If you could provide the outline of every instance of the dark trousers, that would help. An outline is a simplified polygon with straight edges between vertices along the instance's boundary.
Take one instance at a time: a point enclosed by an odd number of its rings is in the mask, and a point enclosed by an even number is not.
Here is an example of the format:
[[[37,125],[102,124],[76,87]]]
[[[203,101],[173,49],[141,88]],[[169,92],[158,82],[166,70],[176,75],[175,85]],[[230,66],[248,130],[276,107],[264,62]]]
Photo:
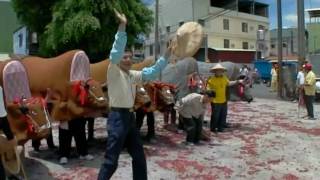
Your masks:
[[[93,140],[94,138],[94,118],[90,117],[89,118],[85,118],[88,123],[87,125],[88,131],[88,138],[86,139],[90,140]]]
[[[1,154],[0,156],[0,180],[6,180],[6,176],[4,167],[3,167],[1,159]]]
[[[173,124],[177,123],[176,122],[176,110],[172,107],[174,106],[170,107],[168,111],[166,111],[162,114],[164,114],[164,120],[165,124],[168,124],[169,122],[169,115],[171,119],[170,123]]]
[[[54,148],[55,146],[53,141],[52,130],[51,128],[51,131],[47,138],[46,137],[47,144],[49,148]],[[32,146],[35,150],[39,150],[39,148],[41,144],[41,139],[35,139],[37,140],[32,140]]]
[[[226,121],[227,113],[227,103],[217,104],[219,103],[211,103],[211,108],[212,112],[211,116],[210,127],[211,131],[215,131],[217,127],[218,129],[219,130],[223,130],[226,125],[227,125]]]
[[[308,117],[313,118],[314,118],[313,104],[315,96],[311,96],[305,95],[304,97],[307,111],[308,115]]]
[[[117,168],[118,164],[119,155],[124,146],[126,147],[128,151],[132,158],[133,180],[147,180],[147,168],[145,156],[140,136],[135,126],[135,120],[134,113],[124,108],[117,108],[117,110],[111,109],[107,123],[108,136],[107,141],[107,145],[105,155],[105,160],[102,164],[99,173],[98,180],[109,180]]]
[[[142,127],[145,115],[147,115],[147,124],[148,128],[147,137],[154,137],[155,135],[155,120],[154,113],[152,112],[145,112],[140,108],[136,110],[136,124],[139,131],[140,131],[141,127]]]
[[[76,148],[79,155],[84,156],[88,154],[86,136],[85,132],[85,128],[86,120],[81,118],[77,119],[74,119],[69,122],[68,121],[69,129],[67,130],[59,128],[59,152],[61,157],[69,157],[71,148],[72,137],[74,137],[76,144]]]
[[[186,130],[185,129],[183,121],[183,117],[179,114],[178,119],[178,129],[182,130]]]
[[[201,118],[197,118],[191,117],[193,118],[183,118],[183,122],[185,127],[185,129],[187,133],[186,141],[189,142],[198,143],[200,139],[202,130],[202,122]]]

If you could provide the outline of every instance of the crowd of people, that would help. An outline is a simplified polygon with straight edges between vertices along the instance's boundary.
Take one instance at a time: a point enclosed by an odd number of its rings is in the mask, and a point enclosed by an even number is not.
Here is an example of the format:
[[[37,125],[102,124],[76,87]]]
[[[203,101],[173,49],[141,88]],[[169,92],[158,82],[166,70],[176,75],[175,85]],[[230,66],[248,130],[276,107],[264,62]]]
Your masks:
[[[306,61],[299,68],[296,78],[296,82],[295,85],[296,89],[294,101],[295,103],[297,98],[299,105],[299,106],[303,106],[307,109],[307,114],[308,115],[303,118],[307,118],[311,120],[315,120],[316,119],[314,115],[313,106],[314,100],[315,102],[316,90],[316,76],[314,72],[312,70],[312,65]],[[276,63],[272,65],[271,74],[271,92],[276,92],[278,91],[279,75],[279,67],[277,63]]]
[[[313,104],[315,100],[316,90],[316,76],[314,72],[312,70],[312,65],[308,63],[305,63],[300,69],[297,76],[297,83],[296,81],[298,95],[300,104],[304,104],[306,108],[307,112],[307,118],[311,120],[315,120]]]
[[[133,109],[136,95],[136,84],[155,80],[160,72],[166,67],[172,54],[174,47],[170,45],[163,56],[159,58],[153,66],[145,68],[141,71],[137,71],[131,70],[132,63],[131,59],[133,54],[131,50],[126,48],[127,37],[126,30],[127,19],[125,15],[116,12],[116,15],[120,22],[113,46],[109,56],[110,62],[107,72],[108,95],[109,99],[109,110],[107,124],[107,129],[108,135],[104,159],[101,165],[98,177],[99,180],[110,179],[118,167],[118,160],[121,152],[125,147],[132,158],[133,179],[137,179],[142,180],[147,179],[147,165],[141,137],[139,132],[145,116],[147,117],[148,132],[144,140],[151,141],[155,140],[156,135],[155,128],[155,116],[153,112],[144,112],[142,108],[137,110]],[[190,82],[190,93],[179,99],[164,112],[164,127],[176,131],[179,129],[186,131],[186,145],[195,145],[199,143],[202,137],[203,118],[209,104],[211,105],[212,112],[210,122],[210,130],[215,133],[223,132],[229,126],[226,119],[227,117],[228,107],[227,103],[228,99],[227,92],[228,87],[239,83],[243,83],[243,80],[229,81],[226,75],[227,69],[220,64],[216,64],[210,71],[213,74],[207,80],[206,85],[202,82],[196,85]],[[71,143],[72,137],[74,137],[79,158],[85,160],[91,160],[95,157],[88,153],[87,139],[85,128],[87,119],[81,118],[59,124],[59,155],[61,164],[66,164],[70,155]],[[12,143],[16,143],[7,121],[5,107],[3,103],[2,92],[0,92],[0,127],[4,132],[8,140]],[[47,140],[49,148],[56,149],[51,136],[49,136]],[[93,126],[92,121],[88,120],[90,123],[89,139],[93,139]],[[33,146],[36,151],[39,151],[40,141],[33,141]],[[4,170],[0,162],[0,179],[5,179]],[[306,75],[306,82],[312,81],[312,74]],[[312,88],[306,89],[306,96],[310,95]],[[179,117],[179,125],[176,125],[177,114]],[[196,74],[191,74],[189,78],[194,79]],[[243,75],[248,76],[248,72],[244,70]]]
[[[136,71],[130,70],[132,64],[131,60],[132,52],[126,49],[126,38],[125,27],[127,20],[123,14],[118,14],[121,23],[120,23],[110,55],[111,64],[109,66],[107,83],[109,87],[108,94],[110,100],[109,104],[111,110],[108,117],[108,122],[107,126],[108,132],[107,146],[105,156],[105,160],[101,166],[98,179],[101,180],[110,179],[117,168],[119,155],[124,146],[132,157],[133,179],[147,179],[147,168],[145,156],[142,146],[140,135],[136,127],[140,128],[145,114],[147,115],[148,130],[147,139],[151,139],[155,137],[154,119],[154,114],[138,111],[136,116],[137,124],[134,124],[135,120],[135,116],[133,110],[135,93],[135,83],[153,80],[167,64],[172,52],[172,46],[169,46],[164,56],[159,58],[154,66],[145,68],[141,71]],[[176,116],[175,110],[177,110],[180,119],[182,120],[183,128],[186,132],[186,143],[196,144],[200,141],[201,135],[203,117],[206,110],[206,103],[212,103],[213,113],[211,120],[211,131],[216,132],[222,132],[228,126],[226,122],[227,106],[227,87],[238,83],[242,83],[242,80],[234,81],[229,81],[225,74],[226,68],[218,64],[210,70],[214,74],[208,81],[207,90],[204,90],[199,93],[191,93],[181,99],[178,99],[174,109],[171,108],[168,112],[164,114],[166,126],[168,124],[169,114],[171,115],[171,124],[174,125]]]

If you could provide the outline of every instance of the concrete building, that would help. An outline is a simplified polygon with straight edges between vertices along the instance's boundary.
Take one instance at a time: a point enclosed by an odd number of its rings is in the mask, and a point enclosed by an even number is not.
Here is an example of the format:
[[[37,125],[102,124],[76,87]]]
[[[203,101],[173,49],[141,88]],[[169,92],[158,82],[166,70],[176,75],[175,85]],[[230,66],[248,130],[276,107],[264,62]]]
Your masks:
[[[38,38],[36,33],[34,32],[30,32],[26,26],[22,26],[13,33],[13,44],[14,54],[23,55],[36,55],[38,50]]]
[[[160,50],[162,54],[169,39],[174,35],[176,31],[184,22],[193,21],[197,21],[203,25],[206,35],[203,46],[195,56],[198,60],[203,61],[208,58],[211,62],[222,61],[231,61],[244,63],[248,63],[255,59],[255,57],[264,57],[269,56],[269,46],[270,42],[268,14],[268,5],[251,0],[227,0],[223,1],[207,0],[177,0],[173,1],[169,0],[160,0],[159,17]],[[154,30],[146,37],[145,46],[145,55],[147,56],[154,55]],[[206,54],[205,47],[208,46],[208,50]],[[154,6],[151,7],[154,11]]]
[[[320,8],[316,8],[314,9],[310,9],[306,10],[309,14],[310,20],[309,18],[309,23],[307,23],[308,39],[308,52],[311,54],[320,54]]]
[[[283,50],[282,54],[284,57],[295,56],[296,56],[298,52],[298,35],[297,28],[288,28],[282,30],[282,34],[283,46],[282,44]],[[277,29],[272,29],[274,30],[270,30],[270,56],[277,56],[278,54],[278,40]]]

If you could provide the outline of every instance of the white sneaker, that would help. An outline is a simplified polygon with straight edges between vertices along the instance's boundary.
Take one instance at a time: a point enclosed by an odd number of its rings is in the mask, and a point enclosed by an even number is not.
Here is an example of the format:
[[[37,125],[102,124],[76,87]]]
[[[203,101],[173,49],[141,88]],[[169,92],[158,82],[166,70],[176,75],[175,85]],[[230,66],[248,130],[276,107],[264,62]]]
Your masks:
[[[195,146],[195,144],[191,142],[186,141],[183,143],[187,146]]]
[[[84,156],[80,156],[81,161],[82,160],[86,160],[90,161],[94,159],[94,157],[92,155],[88,154]]]
[[[61,159],[60,157],[60,164],[67,164],[68,163],[68,159],[66,157],[62,157]]]

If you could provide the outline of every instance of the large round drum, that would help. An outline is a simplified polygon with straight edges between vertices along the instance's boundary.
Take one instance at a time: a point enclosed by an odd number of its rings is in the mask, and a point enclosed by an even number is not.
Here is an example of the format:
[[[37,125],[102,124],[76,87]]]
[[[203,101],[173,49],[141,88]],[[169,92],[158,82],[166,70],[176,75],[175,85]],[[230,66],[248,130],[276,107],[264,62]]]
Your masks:
[[[173,43],[174,50],[173,53],[178,59],[182,59],[186,57],[192,57],[198,50],[201,47],[204,33],[203,34],[203,29],[201,25],[199,23],[195,22],[188,22],[184,24],[177,30],[176,36],[173,39],[172,43]]]

